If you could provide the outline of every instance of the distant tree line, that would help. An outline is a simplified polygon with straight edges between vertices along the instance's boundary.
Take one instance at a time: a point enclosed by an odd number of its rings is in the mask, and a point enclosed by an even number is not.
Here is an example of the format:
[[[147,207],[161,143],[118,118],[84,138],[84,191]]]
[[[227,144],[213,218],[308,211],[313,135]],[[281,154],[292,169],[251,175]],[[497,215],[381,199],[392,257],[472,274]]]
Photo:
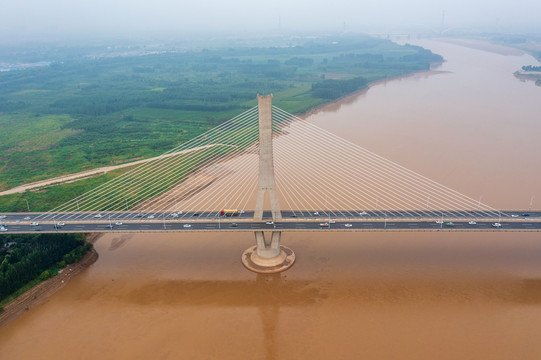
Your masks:
[[[536,66],[528,65],[526,66],[522,66],[522,70],[530,72],[541,72],[541,66]]]

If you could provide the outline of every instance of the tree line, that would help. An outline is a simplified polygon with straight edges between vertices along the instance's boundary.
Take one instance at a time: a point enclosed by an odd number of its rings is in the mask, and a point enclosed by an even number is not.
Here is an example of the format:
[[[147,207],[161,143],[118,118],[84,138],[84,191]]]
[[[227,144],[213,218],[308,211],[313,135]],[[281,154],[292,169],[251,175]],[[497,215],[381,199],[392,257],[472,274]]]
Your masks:
[[[31,281],[37,278],[44,280],[54,275],[60,269],[79,260],[92,248],[92,244],[86,242],[82,234],[46,234],[32,235],[15,234],[1,236],[0,241],[3,251],[0,255],[0,302]],[[9,243],[12,250],[8,253],[4,245]]]

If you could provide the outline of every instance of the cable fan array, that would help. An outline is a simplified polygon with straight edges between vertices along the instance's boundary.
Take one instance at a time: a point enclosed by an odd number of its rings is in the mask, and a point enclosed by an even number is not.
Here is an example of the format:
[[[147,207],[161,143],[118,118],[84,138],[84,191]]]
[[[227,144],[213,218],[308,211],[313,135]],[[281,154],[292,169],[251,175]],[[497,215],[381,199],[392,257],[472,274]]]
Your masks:
[[[488,206],[386,159],[304,120],[273,106],[273,116],[281,125],[281,132],[288,135],[275,138],[273,146],[277,187],[288,208],[305,216],[309,215],[307,210],[318,210],[337,216],[353,216],[352,212],[370,210],[383,216],[387,212],[397,212],[414,217],[439,217],[442,212],[456,216],[470,217],[474,215],[498,216],[499,212]]]
[[[395,212],[414,217],[438,217],[443,213],[466,217],[477,216],[499,216],[498,211],[337,136],[273,105],[273,151],[276,185],[282,210],[288,210],[299,216],[309,216],[316,210],[330,215],[348,217],[359,211],[369,210],[382,215]],[[212,129],[148,162],[135,167],[115,178],[41,215],[37,219],[83,220],[95,217],[97,212],[103,212],[112,218],[135,219],[142,213],[163,214],[175,212],[180,218],[194,212],[204,217],[216,217],[225,209],[254,209],[258,179],[258,108],[254,107]]]

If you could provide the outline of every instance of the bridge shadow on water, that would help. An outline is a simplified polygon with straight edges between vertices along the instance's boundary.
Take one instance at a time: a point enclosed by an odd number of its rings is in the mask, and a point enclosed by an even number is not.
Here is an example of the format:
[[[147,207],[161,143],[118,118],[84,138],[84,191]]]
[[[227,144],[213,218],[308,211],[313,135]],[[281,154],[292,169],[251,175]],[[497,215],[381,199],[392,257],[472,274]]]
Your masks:
[[[247,307],[260,307],[264,313],[266,308],[299,307],[313,306],[331,297],[339,299],[347,303],[363,304],[386,303],[400,303],[414,301],[432,302],[449,301],[460,303],[474,302],[489,299],[493,302],[516,304],[541,304],[541,278],[519,279],[459,279],[444,281],[436,279],[372,279],[346,280],[342,282],[329,282],[313,280],[290,280],[282,274],[271,274],[267,275],[257,274],[255,280],[216,280],[171,280],[155,281],[124,293],[117,300],[138,305],[168,305],[183,304],[192,306]]]
[[[289,280],[286,274],[256,274],[254,280],[245,280],[220,281],[208,280],[170,280],[158,281],[144,286],[123,295],[121,300],[139,305],[174,305],[181,304],[193,306],[224,307],[249,307],[258,309],[263,334],[266,359],[277,359],[277,335],[281,308],[290,307],[305,307],[313,305],[327,298],[326,292],[311,281],[295,280]]]
[[[250,280],[162,280],[154,281],[122,293],[117,300],[141,306],[173,306],[184,305],[209,308],[224,307],[252,308],[257,309],[262,332],[266,359],[276,359],[279,347],[278,332],[288,320],[280,317],[283,309],[297,307],[307,310],[312,307],[315,311],[321,303],[330,300],[336,306],[384,306],[395,304],[400,305],[417,303],[436,304],[448,303],[463,304],[480,304],[484,303],[516,305],[541,305],[541,279],[499,278],[450,279],[446,282],[436,278],[373,279],[369,276],[361,279],[330,281],[289,279],[288,274],[256,275]]]

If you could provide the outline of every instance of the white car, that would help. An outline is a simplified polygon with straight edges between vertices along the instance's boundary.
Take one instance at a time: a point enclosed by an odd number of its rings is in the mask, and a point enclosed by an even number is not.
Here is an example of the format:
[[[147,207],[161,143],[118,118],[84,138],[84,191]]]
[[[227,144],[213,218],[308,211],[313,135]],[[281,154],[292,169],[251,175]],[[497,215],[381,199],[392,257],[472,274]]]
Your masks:
[[[363,216],[364,215],[368,215],[368,213],[364,211],[360,211],[362,212],[359,212],[359,215]]]
[[[0,219],[3,219],[7,217],[6,215],[0,215]]]
[[[321,214],[319,213],[321,212],[318,211],[314,212],[315,217],[316,216],[319,216]]]
[[[178,217],[179,215],[179,214],[175,212],[176,213],[171,213],[170,216],[173,217]]]
[[[493,223],[492,226],[495,227],[501,227],[502,226],[501,223],[497,222],[495,223]]]
[[[189,224],[184,224],[183,227],[185,228],[189,228],[192,226]]]
[[[245,212],[245,210],[239,210],[239,212],[238,210],[239,214],[244,214]]]
[[[150,219],[154,219],[156,217],[154,215],[150,215],[146,218]]]
[[[445,223],[441,220],[439,220],[435,222],[437,223],[435,224],[441,224]]]
[[[274,225],[274,222],[272,221],[268,221],[267,220],[266,225]]]
[[[58,225],[56,226],[62,226],[66,225],[62,222],[60,222],[56,224]]]
[[[94,214],[94,218],[101,218],[104,216],[100,214],[96,214],[95,216]]]
[[[512,218],[516,218],[520,216],[516,214],[512,214],[511,216]]]
[[[350,228],[348,227],[352,227],[352,224],[350,223],[347,223],[343,226]]]
[[[37,222],[33,222],[29,225],[34,226],[39,226],[39,223]]]
[[[8,229],[4,227],[0,227],[0,232],[4,232],[8,231]]]
[[[330,225],[331,224],[334,224],[336,221],[333,219],[329,220]]]
[[[469,221],[468,224],[471,225],[475,225],[478,224],[474,221]]]
[[[32,219],[28,216],[27,216],[22,219],[24,220],[28,220]]]
[[[121,222],[117,222],[116,221],[115,225],[119,226],[124,224]]]

